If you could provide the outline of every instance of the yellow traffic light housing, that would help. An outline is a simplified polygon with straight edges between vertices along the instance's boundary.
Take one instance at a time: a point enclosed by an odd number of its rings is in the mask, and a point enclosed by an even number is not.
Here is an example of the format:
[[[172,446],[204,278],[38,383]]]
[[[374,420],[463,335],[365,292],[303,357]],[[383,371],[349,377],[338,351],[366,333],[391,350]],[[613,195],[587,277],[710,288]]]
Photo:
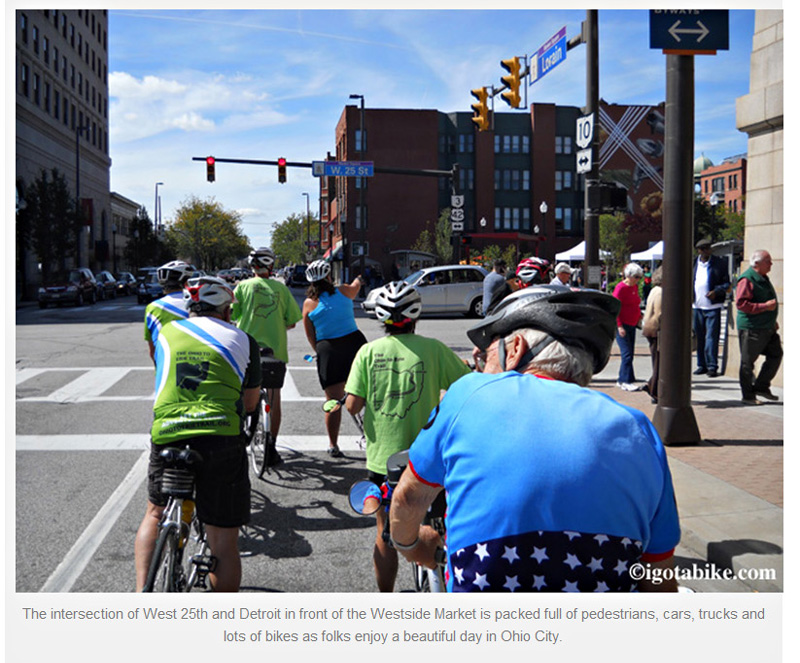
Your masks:
[[[519,108],[521,101],[519,90],[521,82],[520,73],[520,60],[518,56],[501,61],[501,65],[509,74],[501,78],[502,82],[509,88],[501,94],[502,98],[513,108]]]
[[[490,129],[488,113],[488,92],[486,87],[471,90],[471,95],[477,99],[479,103],[473,103],[471,106],[474,112],[472,120],[477,126],[480,132]]]

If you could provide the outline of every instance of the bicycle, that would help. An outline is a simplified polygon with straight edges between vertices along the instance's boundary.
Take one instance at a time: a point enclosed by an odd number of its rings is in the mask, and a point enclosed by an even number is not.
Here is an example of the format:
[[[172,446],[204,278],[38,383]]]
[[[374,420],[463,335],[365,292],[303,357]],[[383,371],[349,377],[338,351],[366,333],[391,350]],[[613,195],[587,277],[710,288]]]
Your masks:
[[[270,453],[274,453],[275,442],[271,433],[271,406],[270,392],[275,389],[280,389],[283,385],[287,365],[275,358],[273,352],[270,348],[261,348],[262,382],[259,401],[255,411],[247,415],[245,425],[245,430],[248,441],[248,448],[252,467],[254,472],[259,479],[263,479],[264,474],[269,466]]]
[[[143,592],[189,592],[195,587],[207,589],[206,579],[209,573],[214,571],[217,559],[210,554],[203,523],[197,518],[194,499],[195,473],[202,460],[201,454],[187,447],[183,449],[167,447],[159,453],[165,464],[161,492],[169,497],[158,527],[159,532]]]
[[[350,488],[349,503],[351,508],[361,515],[372,515],[382,508],[389,510],[393,491],[399,481],[400,476],[408,463],[408,451],[401,451],[390,456],[387,462],[387,480],[380,489],[371,481],[363,480],[357,482]],[[411,564],[415,591],[422,593],[442,593],[446,591],[446,584],[444,576],[444,569],[446,565],[446,550],[440,547],[436,552],[435,559],[437,564],[436,568],[431,569],[413,562]],[[446,506],[443,490],[433,502],[425,516],[422,524],[432,527],[444,538],[446,531],[444,517]],[[388,517],[382,535],[384,541],[393,547],[390,532],[390,525]]]

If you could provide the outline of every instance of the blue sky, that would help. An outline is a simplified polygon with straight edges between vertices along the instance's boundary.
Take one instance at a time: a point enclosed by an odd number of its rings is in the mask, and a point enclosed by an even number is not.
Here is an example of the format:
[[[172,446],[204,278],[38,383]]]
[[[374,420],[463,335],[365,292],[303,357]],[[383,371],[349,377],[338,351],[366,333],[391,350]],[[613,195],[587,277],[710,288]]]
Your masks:
[[[334,129],[345,105],[359,103],[348,95],[364,94],[366,107],[470,111],[471,88],[500,84],[501,59],[533,53],[564,25],[568,38],[578,34],[586,10],[201,10],[109,10],[109,54],[111,189],[146,206],[152,217],[156,182],[161,182],[162,217],[166,223],[188,196],[209,197],[243,214],[243,229],[254,245],[268,244],[271,225],[293,213],[304,213],[309,192],[312,212],[317,210],[318,182],[307,169],[289,169],[287,184],[279,185],[275,168],[218,163],[215,184],[205,182],[205,165],[190,158],[212,154],[218,157],[299,161],[322,160],[334,147]],[[747,150],[746,136],[736,130],[735,100],[748,92],[754,11],[733,9],[730,14],[730,49],[713,56],[695,56],[695,154],[704,153],[715,162]],[[649,16],[646,10],[599,10],[600,57],[600,95],[611,104],[656,104],[665,99],[666,57],[659,51],[649,49]],[[528,89],[528,100],[576,106],[585,104],[585,46],[570,49],[567,59]],[[497,97],[496,110],[513,112]]]

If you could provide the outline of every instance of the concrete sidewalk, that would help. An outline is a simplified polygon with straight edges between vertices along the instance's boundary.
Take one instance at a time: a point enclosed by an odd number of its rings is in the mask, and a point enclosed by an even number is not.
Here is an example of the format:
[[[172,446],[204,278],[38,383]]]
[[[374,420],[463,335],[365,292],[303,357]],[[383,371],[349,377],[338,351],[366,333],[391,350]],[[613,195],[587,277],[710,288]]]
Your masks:
[[[683,568],[710,563],[721,569],[745,570],[774,569],[775,580],[687,580],[681,583],[698,591],[783,591],[783,389],[771,389],[781,400],[756,406],[743,406],[737,378],[692,376],[692,407],[703,439],[698,445],[667,447],[681,520],[682,540],[676,554],[678,565]],[[594,378],[591,387],[607,393],[617,401],[643,411],[652,420],[655,406],[646,392],[626,392],[616,387],[620,353],[615,345],[609,366]],[[650,358],[645,339],[637,338],[633,370],[639,383],[646,381],[651,375]]]

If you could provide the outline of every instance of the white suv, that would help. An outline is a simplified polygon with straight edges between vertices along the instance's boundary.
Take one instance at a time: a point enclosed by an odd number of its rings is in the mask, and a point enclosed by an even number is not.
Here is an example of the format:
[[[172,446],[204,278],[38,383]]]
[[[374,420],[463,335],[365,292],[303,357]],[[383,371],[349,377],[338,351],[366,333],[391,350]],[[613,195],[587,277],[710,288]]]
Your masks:
[[[482,314],[483,280],[487,273],[483,267],[466,265],[444,265],[425,268],[407,276],[404,281],[417,288],[422,298],[422,314],[441,313],[461,313],[478,318]],[[372,289],[362,304],[362,308],[370,315],[374,315],[375,301],[377,294],[376,289]]]

